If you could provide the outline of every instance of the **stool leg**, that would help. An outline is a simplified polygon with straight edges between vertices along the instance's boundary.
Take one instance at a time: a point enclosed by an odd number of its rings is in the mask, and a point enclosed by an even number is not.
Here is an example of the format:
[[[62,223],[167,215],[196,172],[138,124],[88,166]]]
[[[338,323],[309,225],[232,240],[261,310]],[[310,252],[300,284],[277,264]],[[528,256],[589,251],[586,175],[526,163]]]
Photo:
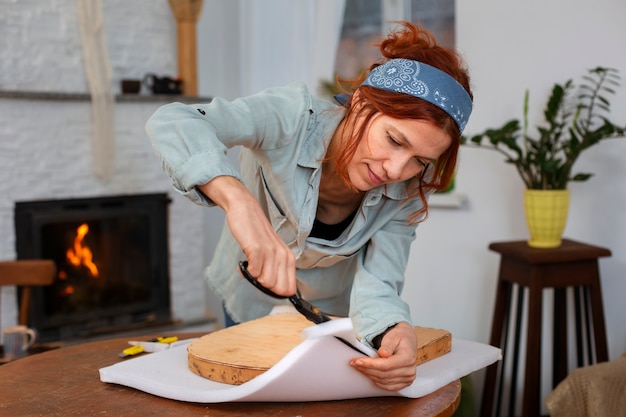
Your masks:
[[[518,377],[517,377],[519,361],[519,355],[521,344],[521,338],[522,316],[524,304],[524,297],[525,289],[521,285],[517,285],[517,301],[515,321],[514,349],[511,372],[511,379],[509,392],[508,413],[508,417],[513,417],[515,414],[515,408],[517,393],[517,383]],[[497,410],[498,416],[500,411],[498,406]],[[502,375],[502,381],[504,378],[504,372]]]
[[[554,307],[553,340],[553,354],[552,358],[553,362],[552,387],[554,388],[568,375],[568,360],[567,337],[567,322],[566,318],[567,302],[567,288],[554,288]]]
[[[606,331],[603,307],[603,302],[599,276],[599,271],[594,280],[594,284],[588,287],[591,300],[591,304],[593,320],[593,331],[595,340],[596,356],[596,362],[604,362],[608,361],[608,352]]]
[[[526,358],[526,369],[524,383],[524,394],[522,412],[522,417],[535,417],[539,415],[539,408],[541,365],[541,342],[542,308],[542,287],[532,279],[529,288],[528,315]]]
[[[504,317],[502,339],[500,345],[503,352],[507,352],[509,343],[509,328],[512,317],[512,311],[513,307],[511,303],[511,300],[513,296],[513,289],[514,287],[511,283],[509,287],[510,290],[507,295],[506,305],[507,307]],[[508,359],[505,355],[499,366],[497,377],[496,397],[495,412],[494,416],[500,416],[500,412],[501,408],[504,382],[505,378],[504,377],[506,370],[506,364]],[[513,343],[517,340],[514,336]]]
[[[503,335],[508,333],[505,328],[508,324],[509,313],[507,308],[510,304],[511,292],[511,284],[499,278],[496,291],[496,297],[492,322],[490,341],[490,345],[502,348]],[[494,393],[498,372],[498,368],[502,366],[499,361],[487,367],[481,405],[481,416],[488,417],[492,415],[493,407]]]
[[[585,330],[587,338],[586,340],[587,344],[587,362],[582,362],[586,365],[591,365],[595,363],[594,357],[594,348],[593,343],[594,335],[593,330],[591,327],[591,323],[593,311],[589,297],[589,287],[579,287],[580,294],[582,301],[582,312],[585,322]],[[583,359],[584,357],[584,350],[583,352]]]
[[[580,291],[584,291],[584,288],[579,287],[575,287],[574,290],[575,323],[576,335],[577,363],[577,367],[581,367],[585,365],[584,357],[583,340],[583,314],[581,304],[585,305],[585,299]],[[587,325],[586,329],[588,334],[589,330],[589,325]],[[589,320],[584,320],[587,322]]]

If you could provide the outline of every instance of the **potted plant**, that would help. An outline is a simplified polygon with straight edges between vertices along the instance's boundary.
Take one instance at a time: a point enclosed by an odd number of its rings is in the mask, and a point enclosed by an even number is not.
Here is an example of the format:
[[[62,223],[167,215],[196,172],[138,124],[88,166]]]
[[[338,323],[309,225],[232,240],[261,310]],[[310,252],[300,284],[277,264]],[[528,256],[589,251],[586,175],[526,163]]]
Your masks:
[[[547,248],[560,246],[562,233],[565,227],[569,202],[568,182],[573,181],[586,181],[594,174],[588,173],[573,173],[574,164],[583,151],[609,138],[624,138],[626,126],[618,126],[609,120],[610,102],[607,97],[619,86],[620,76],[616,69],[598,67],[590,70],[582,78],[581,84],[577,87],[571,79],[563,84],[555,84],[544,109],[544,122],[536,126],[537,135],[533,137],[529,132],[528,117],[528,90],[524,96],[523,123],[514,118],[498,128],[490,128],[469,138],[463,137],[463,144],[495,150],[505,156],[505,162],[514,166],[526,187],[524,198],[526,216],[531,236],[528,245],[535,247]],[[553,203],[561,209],[560,219],[555,225],[546,220],[538,220],[533,216],[542,211],[554,212]],[[553,233],[535,230],[537,225],[546,225]]]

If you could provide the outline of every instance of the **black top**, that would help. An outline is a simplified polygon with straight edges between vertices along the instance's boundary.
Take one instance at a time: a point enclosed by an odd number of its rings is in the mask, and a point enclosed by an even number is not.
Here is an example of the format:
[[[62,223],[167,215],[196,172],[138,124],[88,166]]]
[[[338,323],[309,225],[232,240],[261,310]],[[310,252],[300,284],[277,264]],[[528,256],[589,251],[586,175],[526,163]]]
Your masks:
[[[337,239],[350,224],[354,218],[358,210],[356,210],[352,213],[345,219],[339,223],[330,225],[324,223],[320,221],[316,218],[313,225],[311,232],[309,236],[319,238],[326,240],[333,240]]]

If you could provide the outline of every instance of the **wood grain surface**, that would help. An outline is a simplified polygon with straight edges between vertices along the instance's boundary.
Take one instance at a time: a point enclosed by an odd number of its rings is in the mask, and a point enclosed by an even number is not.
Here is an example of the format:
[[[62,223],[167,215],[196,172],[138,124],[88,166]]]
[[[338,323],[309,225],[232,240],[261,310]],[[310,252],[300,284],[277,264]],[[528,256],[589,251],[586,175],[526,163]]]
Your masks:
[[[34,355],[0,366],[0,416],[53,416],[74,417],[97,416],[132,417],[141,416],[178,417],[236,417],[240,416],[253,417],[297,416],[304,417],[339,417],[356,416],[379,417],[407,417],[411,416],[430,417],[450,417],[459,406],[461,392],[461,385],[459,379],[427,396],[415,399],[400,397],[381,397],[335,401],[280,403],[226,403],[212,404],[192,403],[170,400],[120,385],[103,383],[99,380],[98,369],[119,362],[132,359],[118,357],[119,352],[128,346],[128,336],[65,347]],[[200,337],[205,333],[168,333],[168,336],[177,336],[181,339]],[[152,340],[163,333],[132,338],[139,340]]]
[[[210,333],[191,343],[188,348],[188,361],[190,370],[203,377],[214,381],[236,385],[244,383],[265,372],[282,359],[286,354],[304,340],[300,335],[303,329],[313,324],[301,315],[296,313],[281,313],[268,316]],[[416,366],[450,352],[452,338],[450,333],[444,330],[421,327],[416,327],[418,346]]]

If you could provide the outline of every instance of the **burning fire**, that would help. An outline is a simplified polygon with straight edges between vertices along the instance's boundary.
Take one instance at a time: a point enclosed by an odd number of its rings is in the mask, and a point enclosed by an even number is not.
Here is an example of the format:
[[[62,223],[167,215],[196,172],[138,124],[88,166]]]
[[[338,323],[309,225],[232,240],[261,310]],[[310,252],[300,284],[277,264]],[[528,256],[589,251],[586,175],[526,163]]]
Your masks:
[[[88,224],[84,223],[79,226],[77,230],[77,234],[74,240],[73,248],[67,249],[66,256],[69,263],[75,266],[85,266],[93,277],[98,277],[98,269],[93,260],[93,254],[88,246],[83,245],[83,241],[89,230]]]

